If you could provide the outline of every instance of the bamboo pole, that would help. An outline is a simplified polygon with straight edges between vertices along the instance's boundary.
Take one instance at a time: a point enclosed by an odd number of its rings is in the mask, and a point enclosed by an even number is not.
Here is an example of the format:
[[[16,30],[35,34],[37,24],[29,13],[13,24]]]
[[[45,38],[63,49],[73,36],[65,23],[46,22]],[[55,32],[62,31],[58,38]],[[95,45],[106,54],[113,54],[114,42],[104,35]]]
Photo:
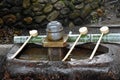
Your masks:
[[[21,47],[17,50],[15,54],[14,54],[9,58],[11,59],[15,58],[19,53],[25,46],[29,41],[32,37],[33,36],[37,36],[38,34],[37,30],[32,30],[30,31],[29,32],[30,36],[28,38]]]

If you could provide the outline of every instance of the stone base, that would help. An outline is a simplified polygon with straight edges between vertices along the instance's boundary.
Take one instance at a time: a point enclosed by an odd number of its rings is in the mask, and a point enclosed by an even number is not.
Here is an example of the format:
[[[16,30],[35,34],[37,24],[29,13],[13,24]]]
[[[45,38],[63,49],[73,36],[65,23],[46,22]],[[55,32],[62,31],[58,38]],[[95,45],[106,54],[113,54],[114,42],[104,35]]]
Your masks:
[[[64,51],[63,48],[48,48],[48,57],[50,61],[61,61],[62,60],[64,56],[63,55]]]

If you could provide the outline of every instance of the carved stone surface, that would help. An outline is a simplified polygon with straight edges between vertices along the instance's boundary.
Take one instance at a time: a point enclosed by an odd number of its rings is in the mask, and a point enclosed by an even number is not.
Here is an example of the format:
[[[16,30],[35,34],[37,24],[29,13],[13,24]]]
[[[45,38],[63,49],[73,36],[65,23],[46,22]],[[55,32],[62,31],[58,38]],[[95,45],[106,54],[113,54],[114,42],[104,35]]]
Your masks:
[[[120,78],[120,61],[119,63],[120,57],[119,51],[120,47],[119,45],[111,44],[100,44],[105,47],[98,49],[101,51],[101,50],[104,52],[101,52],[97,55],[93,58],[93,60],[86,59],[82,59],[78,60],[74,59],[71,61],[62,62],[60,61],[36,61],[26,60],[26,57],[24,60],[20,59],[12,59],[14,60],[7,59],[7,61],[5,63],[5,71],[3,79],[5,80],[14,79],[18,79],[22,80],[27,79],[33,79],[39,80],[37,79],[47,80],[51,79],[52,80],[119,80]],[[76,51],[78,47],[78,49],[81,49],[82,46],[87,49],[92,49],[95,46],[91,44],[85,44],[76,46]],[[7,57],[8,58],[15,52],[19,45],[14,45],[14,46],[8,54]],[[32,47],[35,47],[35,45],[32,45]],[[30,46],[31,45],[27,46],[30,47]],[[74,55],[74,54],[75,53],[71,54]],[[84,46],[86,45],[86,47]],[[91,47],[92,45],[93,47]]]

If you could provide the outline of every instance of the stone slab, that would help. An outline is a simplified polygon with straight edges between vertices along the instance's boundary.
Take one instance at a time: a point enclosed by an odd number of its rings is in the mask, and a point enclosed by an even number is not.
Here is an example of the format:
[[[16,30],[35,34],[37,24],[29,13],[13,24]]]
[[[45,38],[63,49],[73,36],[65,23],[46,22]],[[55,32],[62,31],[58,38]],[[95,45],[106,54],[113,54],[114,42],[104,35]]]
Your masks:
[[[7,53],[10,49],[11,47],[12,49],[13,44],[0,44],[0,56],[4,55],[8,54]]]

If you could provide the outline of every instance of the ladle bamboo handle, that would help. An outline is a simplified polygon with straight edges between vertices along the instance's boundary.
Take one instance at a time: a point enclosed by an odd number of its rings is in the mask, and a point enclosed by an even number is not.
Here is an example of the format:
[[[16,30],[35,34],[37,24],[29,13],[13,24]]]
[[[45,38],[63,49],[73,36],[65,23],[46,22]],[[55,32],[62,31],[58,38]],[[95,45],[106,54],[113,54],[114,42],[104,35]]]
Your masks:
[[[87,27],[81,27],[79,30],[80,34],[70,49],[66,55],[63,59],[62,61],[65,61],[68,57],[74,48],[76,44],[81,36],[82,35],[83,35],[87,34],[88,30]]]
[[[33,36],[29,36],[28,38],[24,43],[17,51],[11,58],[12,59],[16,57],[20,51],[21,51],[31,38]]]
[[[76,44],[81,36],[81,33],[76,40],[71,48],[67,54],[63,59],[62,61],[65,61],[68,57],[74,48]]]
[[[92,59],[94,56],[98,48],[102,38],[104,34],[102,33],[94,49],[89,59]]]
[[[89,59],[92,59],[94,56],[97,50],[103,36],[103,35],[108,33],[109,32],[109,28],[106,26],[104,26],[100,28],[101,34],[101,35],[98,41],[97,42],[97,43]]]
[[[9,58],[11,59],[15,58],[24,47],[28,42],[31,38],[33,36],[37,36],[38,34],[37,30],[33,30],[29,31],[30,36],[28,38],[24,43],[17,51],[14,55]]]

